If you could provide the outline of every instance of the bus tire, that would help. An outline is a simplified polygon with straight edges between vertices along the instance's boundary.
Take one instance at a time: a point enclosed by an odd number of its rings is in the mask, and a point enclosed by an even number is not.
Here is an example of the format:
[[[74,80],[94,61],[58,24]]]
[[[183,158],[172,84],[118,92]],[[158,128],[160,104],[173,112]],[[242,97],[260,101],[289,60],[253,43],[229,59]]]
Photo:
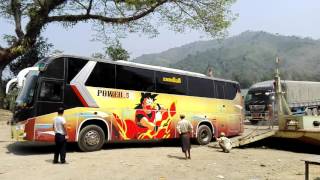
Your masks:
[[[81,151],[86,152],[95,151],[100,150],[105,142],[105,136],[104,132],[101,127],[100,127],[96,125],[88,125],[81,130],[79,134],[78,145]]]
[[[203,145],[205,145],[211,142],[212,138],[212,132],[210,128],[206,125],[200,125],[200,127],[198,129],[197,133],[197,137],[196,139],[198,144]]]

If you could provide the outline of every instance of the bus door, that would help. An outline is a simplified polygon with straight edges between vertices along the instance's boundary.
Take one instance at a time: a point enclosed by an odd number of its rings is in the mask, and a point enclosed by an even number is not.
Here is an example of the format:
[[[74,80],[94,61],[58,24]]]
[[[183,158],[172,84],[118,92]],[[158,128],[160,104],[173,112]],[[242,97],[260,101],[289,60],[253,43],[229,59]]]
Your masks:
[[[40,89],[38,93],[37,106],[37,116],[51,113],[56,112],[59,107],[63,107],[63,96],[64,82],[63,80],[59,80],[44,78],[42,78],[40,82],[40,86],[39,87]]]
[[[56,115],[57,114],[51,114],[57,112],[57,111],[59,107],[63,107],[63,97],[64,81],[62,80],[53,79],[49,78],[41,78],[39,82],[36,104],[36,112],[35,135],[35,140],[46,141],[54,141],[54,133],[52,129],[53,119]],[[51,115],[46,116],[42,116],[47,114]]]

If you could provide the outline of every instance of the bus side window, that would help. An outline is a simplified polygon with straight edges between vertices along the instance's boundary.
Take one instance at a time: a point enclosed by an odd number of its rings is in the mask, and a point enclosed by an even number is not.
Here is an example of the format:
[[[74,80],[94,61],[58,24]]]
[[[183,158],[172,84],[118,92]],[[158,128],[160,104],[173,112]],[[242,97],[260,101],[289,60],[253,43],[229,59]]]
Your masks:
[[[64,58],[56,58],[58,59],[53,59],[52,62],[48,65],[47,69],[43,72],[42,77],[54,78],[59,79],[64,79],[64,69],[65,71],[64,64]]]
[[[99,87],[111,88],[115,88],[115,65],[113,64],[98,62],[91,73],[85,84],[86,86]]]
[[[62,90],[63,84],[62,82],[48,81],[44,81],[41,85],[40,93],[39,94],[39,101],[48,101],[61,102],[62,100]]]
[[[79,72],[86,64],[88,62],[87,60],[72,58],[68,58],[67,75],[67,83],[70,84],[70,82]]]
[[[225,82],[221,81],[217,81],[215,80],[214,82],[216,90],[215,93],[216,91],[215,97],[219,99],[224,99],[225,97],[225,91],[224,93],[225,89],[224,91],[225,86]]]
[[[213,81],[209,79],[205,79],[193,77],[188,77],[188,95],[191,96],[206,97],[213,98],[214,96],[214,88]]]
[[[116,88],[119,89],[131,90],[142,91],[146,91],[151,92],[155,91],[155,84],[154,80],[155,72],[152,70],[145,69],[120,65],[116,65]]]

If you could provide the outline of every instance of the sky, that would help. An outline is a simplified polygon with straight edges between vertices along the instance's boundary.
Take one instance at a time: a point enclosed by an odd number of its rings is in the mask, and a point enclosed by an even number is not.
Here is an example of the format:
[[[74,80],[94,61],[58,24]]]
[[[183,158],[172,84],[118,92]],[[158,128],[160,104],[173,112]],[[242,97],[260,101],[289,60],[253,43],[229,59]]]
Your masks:
[[[234,36],[248,30],[255,31],[263,31],[275,34],[287,35],[291,36],[308,37],[315,39],[320,39],[320,0],[238,0],[231,8],[233,13],[238,14],[238,18],[232,23],[231,27],[227,29],[229,36]],[[95,33],[92,29],[90,24],[81,23],[69,29],[64,29],[60,24],[51,24],[44,30],[42,35],[47,38],[54,46],[54,48],[62,51],[68,54],[88,56],[96,52],[103,52],[104,44],[92,40]],[[131,58],[137,57],[143,54],[158,53],[174,47],[178,47],[199,40],[208,40],[212,39],[202,32],[196,31],[190,31],[183,33],[176,33],[169,30],[164,26],[159,29],[160,34],[156,37],[151,39],[146,35],[130,34],[127,38],[120,40],[123,46],[130,54]],[[2,39],[3,34],[13,33],[13,26],[0,19],[0,45],[4,43]]]

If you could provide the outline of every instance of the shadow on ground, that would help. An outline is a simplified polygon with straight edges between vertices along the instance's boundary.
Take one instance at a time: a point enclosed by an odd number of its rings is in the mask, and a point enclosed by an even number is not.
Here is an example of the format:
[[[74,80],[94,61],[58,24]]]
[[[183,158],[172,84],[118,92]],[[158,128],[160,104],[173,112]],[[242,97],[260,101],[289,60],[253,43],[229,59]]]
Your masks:
[[[263,140],[241,147],[241,149],[253,148],[268,149],[273,149],[301,153],[315,154],[320,155],[320,146],[310,145],[297,140],[278,138],[268,138]],[[17,155],[28,156],[26,155],[53,154],[55,148],[53,143],[44,143],[22,142],[18,142],[7,145],[7,153],[11,153]],[[109,143],[104,145],[102,150],[126,149],[133,148],[147,148],[170,147],[180,147],[180,142],[177,138],[172,140],[165,140],[154,142],[117,142]],[[68,143],[67,148],[67,152],[80,152],[80,151],[76,143]],[[192,148],[201,147],[198,145],[193,145]],[[174,156],[170,158],[175,158]]]
[[[320,146],[308,144],[298,140],[293,139],[275,138],[271,138],[273,137],[269,138],[268,138],[252,143],[245,146],[241,147],[242,149],[251,148],[271,149],[273,149],[287,151],[299,153],[303,153],[314,154],[320,155],[320,150],[319,152]]]
[[[104,145],[103,149],[108,150],[116,149],[133,148],[143,148],[162,147],[176,147],[180,146],[180,142],[179,139],[166,139],[168,140],[152,141],[141,141],[119,142],[108,143]]]
[[[48,154],[52,154],[54,151],[55,146],[54,143],[45,143],[25,142],[14,142],[16,143],[9,144],[7,147],[7,152],[8,154],[12,153],[12,154],[25,156],[30,155]],[[146,148],[167,147],[179,147],[180,145],[180,141],[175,139],[176,140],[165,140],[153,142],[118,142],[108,143],[104,145],[102,150],[124,149],[133,148]],[[79,147],[78,149],[77,143],[68,143],[67,148],[67,152],[80,152]]]
[[[182,160],[186,160],[186,158],[182,156],[171,155],[167,155],[168,158],[172,158]]]
[[[53,143],[43,143],[25,142],[14,142],[16,143],[9,144],[7,147],[7,152],[8,154],[12,153],[12,154],[25,156],[28,155],[50,154],[51,154],[55,151],[54,150],[55,147]],[[78,150],[77,145],[74,143],[68,143],[67,150],[69,152],[73,152]]]

